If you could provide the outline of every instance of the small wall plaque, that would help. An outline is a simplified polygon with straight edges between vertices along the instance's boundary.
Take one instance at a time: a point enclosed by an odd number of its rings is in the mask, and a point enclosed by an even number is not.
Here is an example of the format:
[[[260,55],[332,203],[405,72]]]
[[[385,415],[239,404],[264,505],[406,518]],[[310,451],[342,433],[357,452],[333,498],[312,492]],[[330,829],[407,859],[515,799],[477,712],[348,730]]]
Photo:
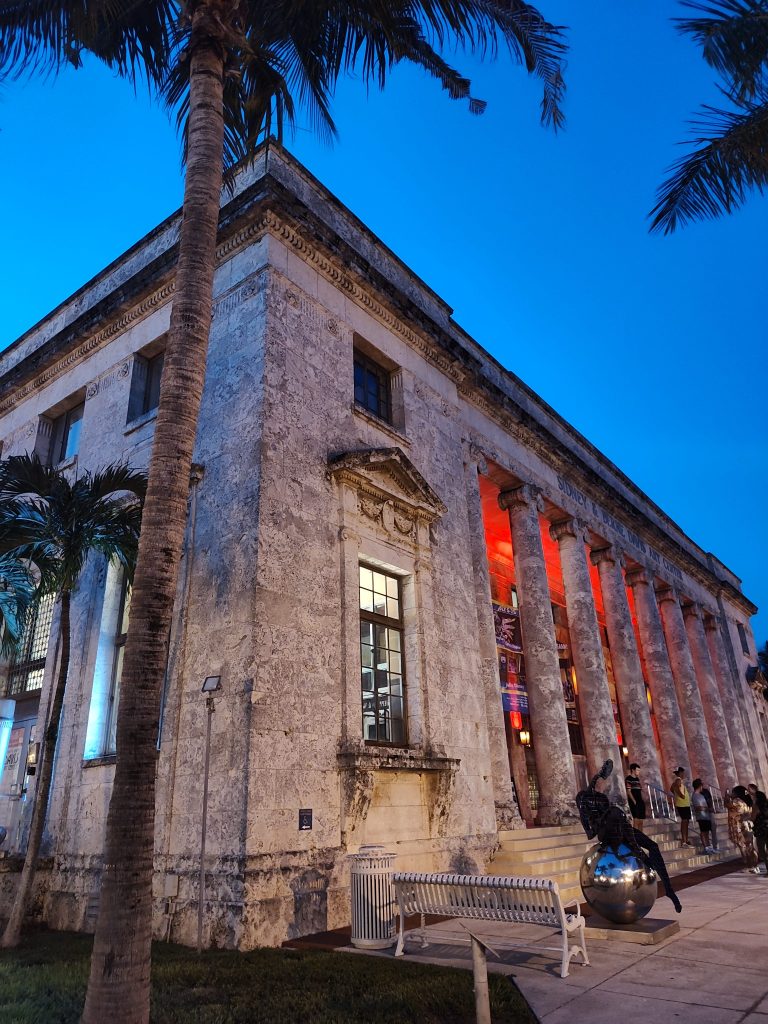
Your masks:
[[[299,812],[299,826],[298,824],[299,831],[312,830],[313,824],[313,813],[312,809],[300,809]]]

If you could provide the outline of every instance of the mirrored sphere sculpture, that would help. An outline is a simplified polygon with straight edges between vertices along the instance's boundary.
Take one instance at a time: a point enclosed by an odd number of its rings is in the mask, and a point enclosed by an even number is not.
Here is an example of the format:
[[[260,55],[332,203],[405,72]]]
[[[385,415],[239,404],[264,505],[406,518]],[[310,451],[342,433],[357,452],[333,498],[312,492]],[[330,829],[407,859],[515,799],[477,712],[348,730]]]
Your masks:
[[[654,871],[643,863],[626,845],[620,844],[616,850],[606,845],[600,844],[590,849],[584,856],[580,869],[580,885],[587,903],[602,917],[615,923],[630,924],[642,918],[650,911],[656,898],[658,877]]]

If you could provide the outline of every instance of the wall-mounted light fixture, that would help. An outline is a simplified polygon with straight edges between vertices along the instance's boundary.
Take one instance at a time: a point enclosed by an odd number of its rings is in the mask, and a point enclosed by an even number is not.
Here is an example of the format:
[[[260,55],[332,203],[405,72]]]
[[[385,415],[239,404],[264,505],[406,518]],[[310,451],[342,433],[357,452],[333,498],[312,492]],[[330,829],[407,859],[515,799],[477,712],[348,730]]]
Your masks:
[[[529,746],[531,741],[530,732],[527,730],[520,730],[519,735],[520,740],[521,744],[525,746]]]
[[[628,748],[625,744],[623,747],[622,745],[622,752],[623,756],[627,757],[628,755]]]

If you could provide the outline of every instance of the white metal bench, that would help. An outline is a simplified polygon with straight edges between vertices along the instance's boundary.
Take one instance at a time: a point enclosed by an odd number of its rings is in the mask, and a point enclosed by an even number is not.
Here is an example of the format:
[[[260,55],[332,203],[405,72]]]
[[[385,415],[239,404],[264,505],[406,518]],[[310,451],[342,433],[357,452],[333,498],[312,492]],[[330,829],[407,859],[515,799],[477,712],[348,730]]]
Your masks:
[[[584,936],[585,920],[579,912],[577,899],[565,905],[575,907],[575,912],[567,913],[561,900],[557,883],[545,878],[416,873],[394,873],[393,879],[400,916],[399,935],[395,956],[403,956],[406,915],[420,914],[422,946],[427,946],[424,919],[427,914],[471,920],[496,921],[543,926],[559,930],[562,935],[561,947],[534,947],[562,951],[561,978],[568,977],[570,959],[580,953],[585,965],[589,965]],[[576,941],[571,945],[568,940],[573,936]]]

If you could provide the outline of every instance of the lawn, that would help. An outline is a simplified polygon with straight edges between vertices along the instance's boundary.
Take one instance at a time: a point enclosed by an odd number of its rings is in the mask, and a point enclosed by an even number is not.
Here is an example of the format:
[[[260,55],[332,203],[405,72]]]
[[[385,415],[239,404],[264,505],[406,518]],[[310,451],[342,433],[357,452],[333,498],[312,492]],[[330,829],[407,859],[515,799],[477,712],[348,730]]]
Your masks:
[[[264,949],[249,952],[207,951],[200,957],[185,947],[156,943],[153,952],[152,1024],[333,1024],[473,1024],[475,1019],[471,972],[361,955],[316,951]],[[5,1024],[77,1024],[85,992],[92,937],[77,934],[40,931],[28,934],[19,950],[0,950],[0,1023]],[[511,981],[499,975],[489,976],[493,1024],[535,1024],[535,1018]]]

